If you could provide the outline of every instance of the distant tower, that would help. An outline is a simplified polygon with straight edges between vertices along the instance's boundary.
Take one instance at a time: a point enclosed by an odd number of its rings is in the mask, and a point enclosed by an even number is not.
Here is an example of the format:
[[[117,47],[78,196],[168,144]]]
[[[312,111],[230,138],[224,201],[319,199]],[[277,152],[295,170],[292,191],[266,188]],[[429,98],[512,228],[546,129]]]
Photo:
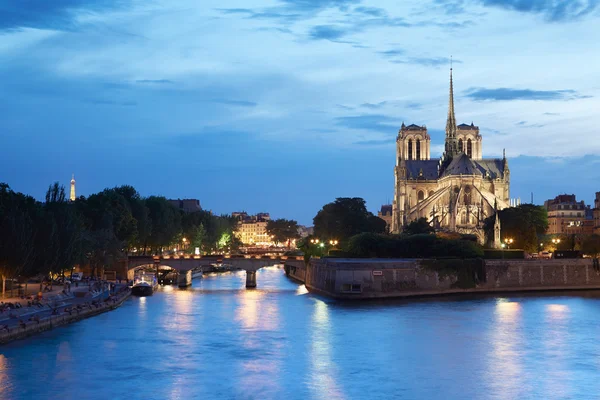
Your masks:
[[[75,185],[76,182],[74,178],[74,173],[70,182],[70,201],[75,201],[76,198]]]

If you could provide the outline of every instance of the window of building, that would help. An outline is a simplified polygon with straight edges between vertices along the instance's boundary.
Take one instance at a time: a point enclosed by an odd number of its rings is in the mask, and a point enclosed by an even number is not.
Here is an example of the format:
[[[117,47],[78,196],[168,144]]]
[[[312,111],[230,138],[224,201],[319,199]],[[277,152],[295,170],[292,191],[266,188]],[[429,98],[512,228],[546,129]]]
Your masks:
[[[413,153],[412,148],[412,139],[409,139],[408,142],[408,160],[412,160]]]
[[[418,138],[416,141],[416,159],[419,160],[421,159],[421,154],[420,141]]]
[[[471,139],[468,139],[467,142],[467,155],[470,157],[472,157],[472,143]]]
[[[462,137],[460,140],[459,138],[458,144],[459,150],[460,152],[464,152],[463,142]]]
[[[418,200],[419,202],[423,200],[424,200],[424,193],[423,191],[419,191],[418,194]]]

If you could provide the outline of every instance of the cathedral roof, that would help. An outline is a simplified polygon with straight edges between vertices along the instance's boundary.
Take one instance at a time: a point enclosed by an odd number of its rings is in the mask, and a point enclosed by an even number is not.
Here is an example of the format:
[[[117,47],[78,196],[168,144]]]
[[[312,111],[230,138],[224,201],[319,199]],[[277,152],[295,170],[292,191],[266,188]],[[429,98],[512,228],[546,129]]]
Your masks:
[[[419,126],[415,124],[413,124],[403,127],[404,130],[417,130],[422,131],[426,130],[426,127],[422,126]]]
[[[435,159],[430,160],[406,160],[407,178],[410,179],[438,180],[438,168],[439,160]]]
[[[447,166],[442,174],[442,177],[456,175],[471,175],[480,176],[493,179],[504,177],[504,164],[503,159],[491,159],[473,160],[462,152],[459,156],[453,158],[449,165]]]
[[[445,169],[442,176],[457,175],[480,175],[481,173],[472,159],[464,153],[460,153],[460,154],[452,159],[450,163]]]
[[[468,124],[464,124],[464,123],[457,126],[457,129],[462,130],[478,130],[479,128],[480,127],[476,126],[472,123],[470,125]]]

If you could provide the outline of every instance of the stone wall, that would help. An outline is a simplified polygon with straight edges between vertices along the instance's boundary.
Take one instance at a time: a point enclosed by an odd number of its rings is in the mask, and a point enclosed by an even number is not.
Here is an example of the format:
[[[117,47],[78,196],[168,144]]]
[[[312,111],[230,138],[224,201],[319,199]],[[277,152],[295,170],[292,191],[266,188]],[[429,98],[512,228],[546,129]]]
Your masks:
[[[373,259],[325,259],[312,260],[305,273],[305,283],[308,290],[339,298],[366,298],[399,297],[453,293],[478,292],[588,289],[600,288],[600,272],[593,269],[592,259],[554,260],[491,260],[487,261],[463,260]],[[451,263],[454,267],[458,266],[463,271],[478,271],[466,276],[473,285],[465,288],[463,278],[448,273],[444,268],[445,263]]]
[[[66,313],[49,317],[42,319],[38,322],[34,321],[24,321],[24,326],[11,326],[8,331],[5,329],[0,332],[0,345],[14,340],[21,339],[64,325],[112,310],[120,306],[130,295],[130,291],[128,290],[116,296],[116,302],[100,302],[97,307],[85,308],[79,311],[75,310],[70,314]]]

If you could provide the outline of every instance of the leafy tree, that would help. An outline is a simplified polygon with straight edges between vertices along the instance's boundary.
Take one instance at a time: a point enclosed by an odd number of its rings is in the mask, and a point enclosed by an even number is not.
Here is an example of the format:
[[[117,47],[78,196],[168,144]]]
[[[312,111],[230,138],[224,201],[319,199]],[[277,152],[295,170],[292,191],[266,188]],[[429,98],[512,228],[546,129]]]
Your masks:
[[[179,211],[168,202],[166,198],[158,196],[151,196],[146,199],[146,206],[148,206],[150,218],[152,222],[152,231],[148,239],[148,243],[153,249],[155,253],[160,253],[165,248],[174,243],[181,234],[181,215]]]
[[[548,221],[547,212],[544,207],[530,204],[524,204],[517,207],[508,208],[498,211],[501,225],[501,230],[502,240],[509,238],[515,240],[510,248],[520,248],[529,252],[537,252],[539,247],[538,236],[544,234],[548,227]],[[488,240],[492,240],[494,233],[495,214],[485,220],[484,229]]]
[[[422,217],[409,223],[404,229],[404,233],[408,235],[425,234],[434,233],[434,229],[428,222],[426,218]]]
[[[337,198],[334,202],[326,204],[317,214],[313,219],[315,235],[322,239],[335,239],[341,241],[346,240],[352,236],[360,233],[367,232],[381,233],[385,232],[385,221],[375,216],[366,209],[365,201],[361,198]]]
[[[600,255],[600,235],[596,234],[592,234],[587,237],[583,242],[581,246],[581,251],[585,254],[589,255],[594,258],[598,258]]]
[[[281,219],[267,221],[266,230],[268,234],[272,236],[275,243],[284,243],[300,237],[298,230],[298,225],[297,221],[293,220]]]

